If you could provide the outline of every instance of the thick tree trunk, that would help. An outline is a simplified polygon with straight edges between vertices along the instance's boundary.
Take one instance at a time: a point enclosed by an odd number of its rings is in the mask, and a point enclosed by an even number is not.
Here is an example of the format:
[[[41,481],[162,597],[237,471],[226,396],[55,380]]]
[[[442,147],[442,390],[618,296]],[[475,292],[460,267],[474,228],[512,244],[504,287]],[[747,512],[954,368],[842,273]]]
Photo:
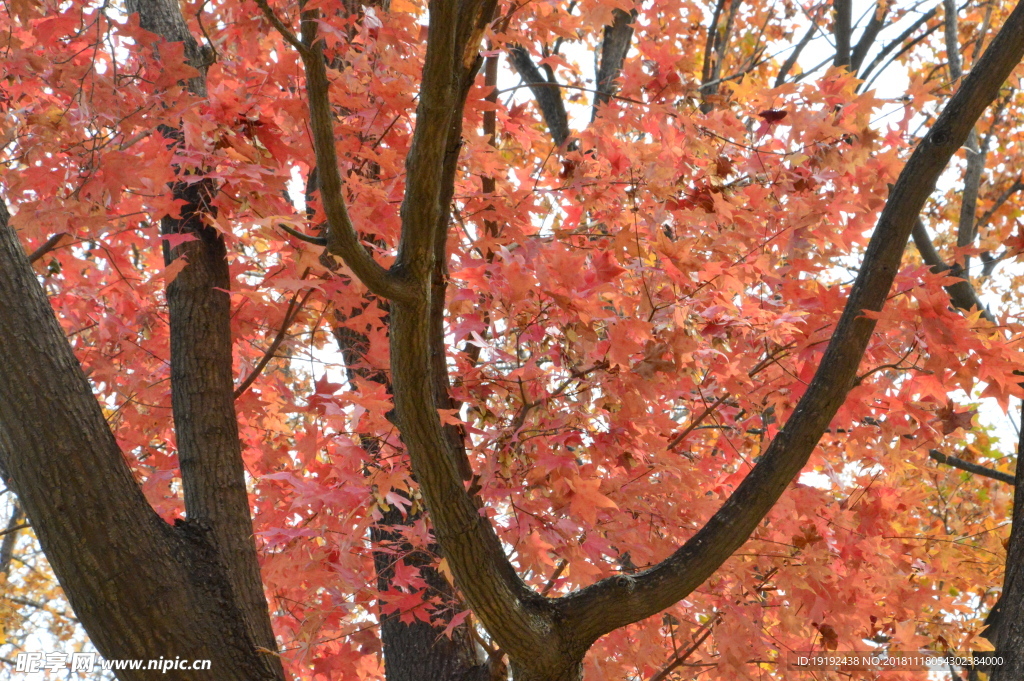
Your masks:
[[[0,202],[0,337],[4,342],[4,362],[0,363],[0,461],[76,614],[100,653],[109,659],[210,659],[210,671],[171,671],[159,677],[175,681],[278,681],[280,673],[268,656],[258,653],[207,525],[201,522],[181,522],[171,527],[154,512],[142,494],[115,441],[102,412],[9,222],[6,207]],[[155,678],[152,671],[120,671],[122,681],[146,681]]]
[[[194,239],[164,250],[167,263],[184,256],[188,263],[166,289],[170,330],[172,408],[187,518],[209,525],[246,625],[258,646],[271,652],[277,649],[259,569],[234,404],[233,349],[230,324],[231,314],[229,293],[231,285],[225,240],[215,228],[204,223],[207,215],[212,214],[211,199],[216,190],[210,180],[191,182],[180,180],[173,186],[173,197],[183,202],[179,218],[162,217],[162,234],[187,235]],[[140,26],[163,37],[167,42],[183,42],[188,62],[200,72],[187,83],[193,95],[206,96],[207,57],[190,32],[177,3],[172,0],[129,0],[128,9],[139,14]],[[165,127],[164,132],[176,146],[183,143],[182,131]],[[280,659],[273,656],[271,664],[281,669]]]
[[[539,669],[520,666],[513,662],[511,666],[513,681],[583,681],[583,670],[582,659],[576,659],[566,658],[561,665]]]
[[[1024,427],[1022,427],[1018,444],[1013,513],[1010,540],[1007,552],[1003,591],[990,617],[989,625],[996,631],[985,634],[995,645],[997,655],[1003,656],[1004,664],[993,669],[989,681],[1017,681],[1024,678],[1024,467],[1021,456],[1024,452]]]
[[[387,681],[487,681],[490,677],[489,666],[480,663],[478,653],[466,623],[456,626],[450,635],[444,632],[446,621],[430,624],[418,620],[412,623],[402,623],[399,613],[380,613],[381,633]],[[430,554],[418,552],[404,539],[400,531],[401,526],[410,526],[422,518],[420,513],[404,513],[393,506],[371,529],[371,538],[374,548],[374,562],[379,590],[384,591],[391,587],[395,561],[404,556],[407,564],[417,567],[429,587],[423,598],[435,597],[456,607],[460,601],[451,586],[435,567],[433,557],[437,552],[436,546],[429,547]],[[334,332],[350,381],[356,377],[386,385],[390,394],[391,389],[386,373],[364,366],[369,343],[365,336],[339,324]],[[366,436],[362,446],[371,456],[376,454],[376,441]],[[371,298],[366,304],[377,305],[377,301]]]
[[[449,635],[444,633],[444,622],[430,624],[418,620],[411,623],[402,623],[399,612],[386,615],[381,614],[381,629],[387,681],[486,681],[491,678],[488,666],[480,663],[478,654],[467,625],[459,625]],[[413,523],[420,518],[418,514],[405,516],[393,507],[371,531],[371,538],[378,549],[392,549],[375,551],[374,557],[379,589],[389,589],[393,578],[395,561],[403,555],[407,565],[418,567],[428,587],[423,594],[424,598],[436,597],[455,606],[459,603],[451,587],[434,566],[434,556],[421,552],[415,552],[398,531],[390,528]]]

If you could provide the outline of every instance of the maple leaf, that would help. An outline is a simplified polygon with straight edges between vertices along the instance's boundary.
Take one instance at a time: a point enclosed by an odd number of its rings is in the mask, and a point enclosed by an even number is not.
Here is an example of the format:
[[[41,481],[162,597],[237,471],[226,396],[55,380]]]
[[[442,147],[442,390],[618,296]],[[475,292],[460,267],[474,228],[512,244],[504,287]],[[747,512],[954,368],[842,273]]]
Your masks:
[[[444,634],[450,638],[452,637],[453,633],[466,619],[471,614],[471,610],[463,610],[453,616],[445,627]]]
[[[755,133],[755,137],[760,137],[772,130],[772,128],[785,118],[789,113],[784,110],[768,109],[757,114],[763,120]]]
[[[599,491],[600,485],[600,479],[582,480],[578,479],[568,481],[574,491],[570,501],[570,506],[573,513],[581,518],[590,526],[596,522],[597,509],[601,508],[618,509],[618,505]]]
[[[765,456],[812,383],[849,293],[847,280],[907,159],[951,94],[939,36],[914,43],[894,62],[905,91],[878,101],[849,69],[781,74],[782,59],[763,59],[764,42],[799,41],[807,20],[768,3],[624,3],[516,3],[500,8],[481,43],[424,69],[440,35],[427,2],[307,3],[324,57],[313,61],[237,0],[208,3],[174,23],[218,51],[211,65],[186,39],[142,30],[150,3],[114,22],[92,3],[15,2],[0,18],[3,197],[14,216],[2,232],[36,261],[17,286],[7,281],[24,263],[0,254],[0,285],[17,293],[39,284],[62,333],[8,334],[1,381],[35,380],[2,407],[14,411],[38,394],[98,401],[97,437],[44,401],[11,423],[45,422],[0,457],[33,456],[16,468],[75,478],[60,493],[89,492],[86,505],[35,500],[31,527],[95,526],[95,500],[181,522],[192,475],[226,451],[239,489],[236,535],[257,537],[258,570],[275,602],[254,668],[281,659],[288,678],[379,681],[414,650],[417,665],[465,676],[478,663],[482,629],[454,585],[475,545],[438,557],[438,544],[469,536],[426,502],[448,470],[442,447],[401,426],[394,404],[420,413],[407,424],[458,425],[473,472],[472,529],[509,548],[522,580],[553,598],[601,581],[623,590],[694,535]],[[948,402],[955,388],[990,406],[1019,396],[1021,276],[1008,264],[1020,249],[1019,101],[1004,92],[999,115],[978,120],[978,135],[990,137],[978,198],[980,241],[918,266],[913,248],[873,323],[862,366],[876,367],[849,393],[804,468],[741,550],[706,583],[664,613],[599,637],[585,661],[560,676],[590,679],[669,678],[692,660],[715,658],[701,677],[716,681],[776,673],[753,663],[816,640],[825,651],[862,638],[967,648],[1003,575],[976,555],[1004,555],[1011,507],[1005,489],[977,477],[921,475],[922,452],[941,430],[945,447],[979,463],[996,450],[972,429],[974,412]],[[46,620],[0,598],[0,626],[9,649],[33,640],[84,641],[28,527],[18,530],[11,513],[12,555],[0,578],[19,602],[48,603]],[[141,552],[109,575],[125,593],[152,588],[183,607],[208,603],[166,572],[159,550]],[[83,587],[66,561],[92,553],[109,563],[125,553],[95,543],[125,535],[145,542],[147,527],[111,524],[99,513],[102,530],[54,565],[78,604]],[[924,217],[937,245],[957,242],[962,182],[939,182]],[[955,308],[946,287],[962,282],[999,292],[1000,324]],[[188,613],[215,655],[238,622],[229,607]],[[528,621],[504,657],[526,669],[530,643],[545,662],[559,659],[549,632],[532,633]],[[966,8],[958,40],[985,47],[1009,12],[999,7],[985,36],[980,8]],[[403,249],[423,205],[439,209],[436,247]],[[358,243],[357,255],[281,237],[281,223]],[[974,260],[981,249],[998,254],[993,275],[966,279],[930,271]],[[80,456],[50,455],[114,441],[95,461],[125,465],[119,473],[92,479]],[[429,317],[428,354],[409,356],[404,329]],[[874,14],[886,35],[914,4],[895,0]],[[217,271],[212,281],[180,259],[165,267],[161,241]],[[533,59],[512,84],[502,64],[514,43]],[[21,323],[32,297],[18,295],[0,314],[0,327]],[[467,85],[465,110],[430,100],[459,82]],[[136,478],[151,509],[110,487]],[[17,364],[35,343],[66,358]],[[217,412],[216,437],[184,432]],[[100,604],[133,615],[152,598]],[[163,221],[192,221],[181,233],[152,236]],[[186,410],[189,379],[203,383],[204,398]],[[407,301],[427,292],[432,305],[410,318]],[[584,626],[619,613],[612,598]],[[173,643],[181,633],[151,622],[157,635]],[[224,238],[196,242],[200,222]],[[199,376],[190,367],[218,356],[219,365]],[[306,66],[327,64],[324,89]],[[881,62],[857,69],[870,80],[887,67]],[[401,401],[411,378],[423,399]],[[385,614],[415,627],[376,626]],[[68,369],[49,384],[42,380],[55,365]],[[571,132],[565,144],[551,134],[561,124]],[[600,82],[584,87],[596,60]],[[684,663],[679,640],[696,645]],[[182,309],[202,316],[183,326]]]
[[[175,233],[173,234],[164,234],[160,237],[162,241],[166,242],[169,248],[174,249],[183,243],[197,240],[199,238],[193,233]]]
[[[977,414],[977,410],[956,411],[954,403],[949,401],[946,405],[936,411],[937,420],[940,422],[943,435],[950,435],[958,429],[962,429],[968,432],[972,427],[972,419]]]

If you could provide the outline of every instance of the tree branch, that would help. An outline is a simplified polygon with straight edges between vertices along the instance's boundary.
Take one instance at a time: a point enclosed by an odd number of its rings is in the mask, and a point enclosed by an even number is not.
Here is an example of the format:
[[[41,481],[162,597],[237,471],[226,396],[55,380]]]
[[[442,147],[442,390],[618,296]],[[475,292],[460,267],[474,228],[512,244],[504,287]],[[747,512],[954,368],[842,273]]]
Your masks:
[[[923,15],[899,36],[891,41],[883,47],[868,66],[857,76],[862,80],[866,80],[868,75],[883,62],[892,51],[899,47],[907,40],[923,25],[924,25],[935,16],[938,8],[934,8]],[[933,27],[926,32],[925,35],[929,34],[937,28]]]
[[[958,224],[957,239],[957,248],[965,248],[973,245],[976,237],[975,214],[982,173],[985,166],[987,147],[980,144],[976,129],[972,127],[966,142],[967,165],[964,177],[964,186],[961,198],[961,207]],[[955,0],[944,0],[944,34],[951,82],[955,83],[962,78],[962,60],[959,46],[957,10]],[[960,275],[969,283],[970,275],[970,257],[965,255],[960,266]],[[985,37],[981,34],[979,40]]]
[[[298,231],[280,222],[277,226],[288,234],[304,242],[321,246],[327,246],[327,238],[320,236],[311,236]]]
[[[774,86],[779,87],[784,84],[789,73],[795,65],[803,51],[816,33],[818,29],[817,25],[812,21],[812,24],[808,30],[781,66],[775,81]]]
[[[551,87],[552,83],[546,79],[534,63],[530,55],[523,46],[515,45],[509,49],[509,57],[511,65],[530,88],[537,102],[549,131],[556,145],[560,148],[564,145],[571,133],[568,123],[567,114],[559,87]]]
[[[329,83],[323,51],[323,41],[317,35],[319,11],[305,11],[301,21],[301,42],[304,47],[299,53],[305,69],[311,132],[316,159],[321,200],[327,220],[327,248],[330,253],[341,258],[368,289],[384,298],[397,299],[412,295],[411,289],[397,276],[390,273],[376,262],[367,247],[362,244],[347,212],[334,138],[333,118],[329,96]]]
[[[833,0],[834,22],[834,33],[836,45],[836,54],[832,64],[836,67],[851,67],[852,14],[852,0]]]
[[[707,32],[703,58],[702,73],[702,84],[712,80],[712,70],[719,36],[718,31],[718,25],[721,14],[728,0],[717,0]]]
[[[708,96],[718,94],[721,80],[721,71],[736,15],[742,0],[721,0],[718,4],[709,29],[708,46],[713,47],[711,55],[706,52],[700,92],[705,101],[701,105],[701,111],[706,114],[712,110],[713,104],[706,100]],[[722,33],[718,33],[718,18],[725,2],[729,3],[729,12]]]
[[[631,45],[637,13],[635,9],[628,13],[620,9],[613,9],[614,23],[604,27],[596,83],[597,94],[592,108],[592,120],[596,118],[600,107],[608,103],[610,97],[617,89],[615,82],[619,76]]]
[[[301,54],[305,52],[306,48],[294,33],[276,14],[265,0],[254,0],[267,19],[283,38]]]
[[[991,208],[985,212],[978,221],[978,227],[986,225],[990,222],[995,213],[1016,193],[1024,189],[1024,181],[1018,179],[996,199]]]
[[[858,42],[853,50],[849,66],[852,73],[857,73],[880,32],[885,26],[885,20],[888,10],[888,4],[878,2],[874,11]]]
[[[713,632],[712,625],[720,619],[720,615],[716,615],[712,620],[705,625],[703,633],[684,651],[678,654],[661,670],[649,679],[649,681],[664,681],[671,673],[685,662],[704,642]]]
[[[930,458],[942,464],[944,464],[978,475],[986,477],[1002,482],[1010,484],[1014,484],[1015,476],[980,465],[969,462],[957,457],[945,454],[932,448],[928,453]]]
[[[913,225],[912,238],[925,263],[929,266],[934,273],[950,272],[954,268],[945,263],[935,248],[922,220],[918,218]],[[994,318],[980,300],[974,288],[968,280],[963,279],[945,287],[954,306],[965,311],[970,311],[975,308],[981,311],[984,318],[992,323],[996,323]],[[957,272],[951,272],[955,276],[962,276]]]
[[[57,248],[62,240],[69,235],[65,232],[61,232],[51,236],[41,245],[28,256],[29,263],[35,263],[49,253]]]
[[[1024,55],[1024,2],[1012,11],[1003,28],[949,103],[925,138],[920,142],[895,184],[867,248],[864,259],[842,315],[812,382],[787,422],[755,466],[713,518],[673,555],[642,574],[606,579],[554,602],[566,627],[588,642],[617,628],[652,615],[691,593],[743,544],[806,463],[825,429],[846,397],[875,326],[875,317],[864,313],[881,311],[900,264],[901,256],[922,206],[935,187],[935,182],[984,110],[997,97],[999,88]]]
[[[430,11],[429,38],[416,135],[408,164],[408,189],[403,211],[403,242],[398,262],[416,283],[431,284],[426,295],[391,302],[391,369],[397,420],[443,553],[465,597],[500,647],[514,660],[536,660],[537,649],[543,649],[553,665],[562,659],[558,645],[544,647],[538,636],[549,627],[538,626],[546,600],[529,590],[516,573],[489,521],[466,490],[456,444],[442,426],[437,411],[444,383],[443,338],[437,338],[439,312],[434,300],[442,301],[443,269],[437,267],[448,226],[446,212],[453,188],[454,166],[447,164],[457,157],[457,131],[461,125],[462,93],[451,88],[465,83],[476,66],[466,56],[470,49],[476,50],[479,38],[459,39],[452,36],[455,17],[450,3],[435,2]],[[493,5],[480,5],[477,14],[461,12],[458,35],[475,35],[464,27],[491,15]]]
[[[302,300],[298,300],[298,291],[292,296],[280,327],[275,337],[260,360],[250,373],[235,389],[233,393],[234,399],[239,399],[259,376],[274,356],[287,334],[288,330],[316,289],[311,288],[303,295]]]
[[[462,90],[467,78],[473,78],[480,65],[479,46],[482,35],[492,16],[496,0],[432,0],[430,7],[430,30],[423,70],[415,129],[406,161],[406,188],[401,210],[402,229],[397,258],[392,270],[408,280],[414,296],[426,296],[434,270],[436,233],[449,205],[442,200],[449,187],[442,171],[451,151],[448,136],[454,116],[462,116]]]

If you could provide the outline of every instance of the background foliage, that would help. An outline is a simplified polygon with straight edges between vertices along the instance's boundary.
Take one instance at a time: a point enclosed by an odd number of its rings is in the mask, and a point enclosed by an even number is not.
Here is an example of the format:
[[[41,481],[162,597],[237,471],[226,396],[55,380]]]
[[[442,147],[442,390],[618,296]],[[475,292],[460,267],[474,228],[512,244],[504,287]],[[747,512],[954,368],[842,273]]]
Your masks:
[[[855,66],[832,65],[833,11],[829,4],[661,1],[637,6],[601,0],[502,4],[489,33],[487,58],[506,63],[509,48],[524,47],[554,80],[570,108],[571,139],[559,147],[526,88],[503,65],[498,85],[479,77],[469,97],[454,208],[447,358],[458,404],[444,415],[466,435],[479,492],[521,574],[551,595],[652,565],[693,533],[722,503],[788,416],[819,362],[870,231],[907,154],[955,85],[942,6],[884,1],[867,9],[859,25],[883,24]],[[34,266],[147,497],[168,521],[183,514],[170,409],[164,288],[184,263],[164,264],[162,250],[184,236],[158,234],[159,217],[179,211],[170,194],[175,163],[216,185],[209,221],[227,236],[230,250],[238,414],[266,586],[288,669],[299,678],[383,678],[377,613],[398,612],[403,620],[473,621],[459,604],[422,598],[420,570],[395,551],[391,584],[381,592],[375,579],[369,526],[394,509],[415,514],[421,503],[389,415],[390,397],[373,377],[389,370],[384,311],[339,263],[279,227],[315,234],[322,219],[317,191],[303,192],[313,161],[299,60],[252,4],[228,0],[182,3],[183,14],[209,51],[208,98],[188,94],[182,44],[160,43],[118,4],[9,0],[0,16],[3,194],[28,253],[44,247]],[[935,465],[931,448],[1009,472],[1011,445],[986,433],[974,412],[978,399],[1007,410],[1021,361],[1019,288],[1021,95],[1014,80],[977,128],[977,152],[965,150],[926,210],[925,221],[945,263],[966,262],[993,315],[953,310],[944,287],[954,282],[909,249],[853,390],[800,478],[749,542],[707,584],[667,613],[603,637],[587,660],[587,678],[783,678],[786,650],[851,649],[868,639],[903,650],[987,647],[977,634],[1000,584],[1011,489],[1003,483]],[[369,6],[327,0],[315,3],[325,15],[336,136],[350,215],[386,267],[393,258],[423,54],[425,6],[415,0]],[[14,513],[0,555],[6,582],[0,613],[7,659],[37,637],[80,645],[81,632]],[[591,113],[595,83],[590,57],[618,11],[639,11],[616,95]],[[965,72],[1006,10],[999,2],[969,2],[953,21]],[[971,240],[961,241],[964,174],[971,157],[983,158]],[[908,80],[904,92],[880,97],[864,83],[886,69]],[[397,530],[413,547],[427,549],[430,524],[422,518]],[[823,68],[785,64],[793,45],[828,56]],[[354,331],[369,342],[360,357],[340,357],[336,338]],[[184,147],[174,148],[162,132],[183,122]],[[279,2],[278,15],[293,16],[298,8]]]

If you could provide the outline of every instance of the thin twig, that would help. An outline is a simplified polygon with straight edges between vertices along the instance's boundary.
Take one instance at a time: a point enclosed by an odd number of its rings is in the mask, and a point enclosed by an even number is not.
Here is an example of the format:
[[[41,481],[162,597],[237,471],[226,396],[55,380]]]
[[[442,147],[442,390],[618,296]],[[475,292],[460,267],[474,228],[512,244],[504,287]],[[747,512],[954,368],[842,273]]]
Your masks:
[[[253,383],[274,356],[285,337],[289,328],[305,305],[309,298],[316,289],[311,287],[305,294],[299,302],[298,298],[299,292],[295,292],[290,302],[279,331],[259,362],[253,370],[239,385],[234,392],[234,399],[239,398]],[[308,270],[303,273],[302,279],[308,274]]]
[[[559,562],[555,570],[550,577],[541,591],[541,596],[546,596],[554,586],[556,582],[568,565],[568,560],[562,558]]]
[[[0,532],[0,536],[8,535],[8,534],[19,531],[26,528],[31,526],[27,523],[22,523],[5,529]]]
[[[683,653],[679,654],[664,668],[654,676],[649,679],[649,681],[664,681],[673,671],[684,663],[704,642],[712,634],[712,626],[720,619],[721,615],[715,615],[709,622],[704,625],[704,631],[698,639],[688,648]]]
[[[270,7],[266,0],[254,0],[268,20],[287,42],[293,46],[301,54],[306,54],[308,50],[297,37],[292,30],[287,27]]]

